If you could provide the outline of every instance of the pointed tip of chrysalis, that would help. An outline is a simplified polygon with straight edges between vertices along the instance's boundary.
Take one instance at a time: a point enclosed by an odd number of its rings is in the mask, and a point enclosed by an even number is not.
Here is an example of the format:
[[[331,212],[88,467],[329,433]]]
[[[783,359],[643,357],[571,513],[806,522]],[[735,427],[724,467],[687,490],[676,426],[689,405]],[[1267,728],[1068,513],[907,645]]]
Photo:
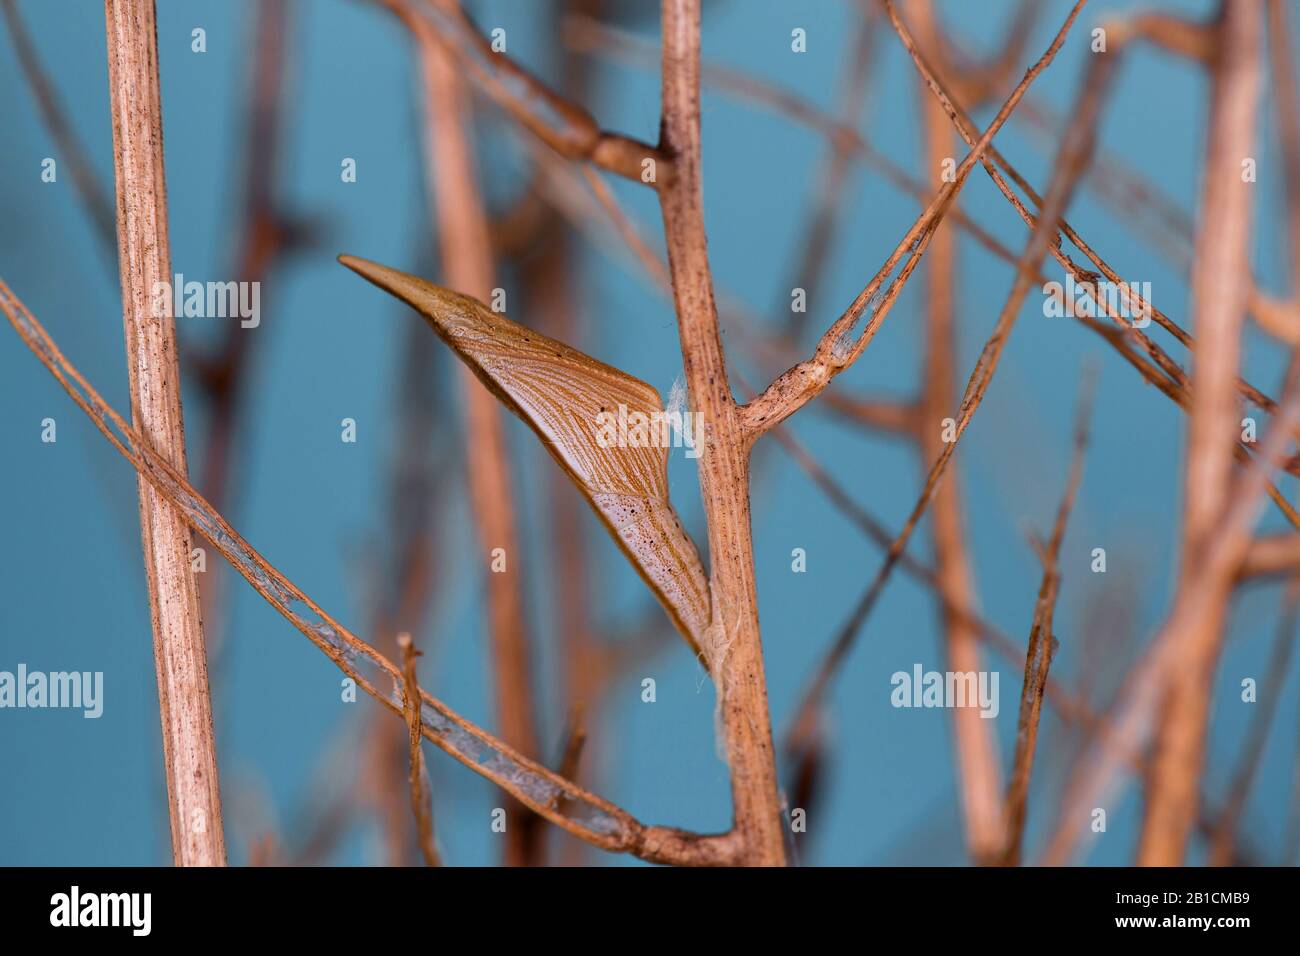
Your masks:
[[[408,274],[357,256],[350,256],[344,252],[337,260],[353,272],[381,288],[401,296],[404,289],[412,289],[428,283]]]
[[[400,299],[428,318],[436,328],[442,327],[451,316],[473,311],[469,304],[477,304],[475,300],[435,284],[417,276],[356,256],[340,254],[337,258],[340,263],[360,275],[373,284]]]

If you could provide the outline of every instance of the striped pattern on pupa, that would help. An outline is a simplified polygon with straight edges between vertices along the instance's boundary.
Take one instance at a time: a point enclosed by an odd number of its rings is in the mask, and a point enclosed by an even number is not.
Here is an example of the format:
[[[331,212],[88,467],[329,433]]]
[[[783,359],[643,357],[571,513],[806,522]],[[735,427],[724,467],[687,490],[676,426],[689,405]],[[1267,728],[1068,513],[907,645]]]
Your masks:
[[[669,498],[667,475],[668,448],[661,445],[634,447],[601,447],[597,439],[598,414],[617,414],[620,407],[649,416],[662,411],[659,394],[652,386],[565,344],[526,328],[491,310],[478,301],[403,272],[351,256],[339,256],[341,263],[415,308],[492,393],[534,430],[550,453],[578,487],[670,615],[677,628],[700,658],[710,618],[707,578],[696,547],[683,528]]]

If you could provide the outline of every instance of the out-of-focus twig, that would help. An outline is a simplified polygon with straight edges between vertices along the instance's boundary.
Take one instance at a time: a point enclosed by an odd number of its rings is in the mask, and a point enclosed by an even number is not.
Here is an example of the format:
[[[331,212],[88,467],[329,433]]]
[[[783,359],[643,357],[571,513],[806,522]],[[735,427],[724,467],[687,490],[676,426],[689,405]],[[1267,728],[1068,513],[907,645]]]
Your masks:
[[[421,747],[422,735],[419,708],[415,705],[419,698],[419,687],[416,672],[416,659],[418,654],[408,633],[401,633],[396,640],[401,653],[405,695],[404,712],[409,731],[409,779],[411,808],[417,824],[418,843],[426,866],[441,866],[441,859],[434,839],[432,805],[427,773]]]
[[[417,17],[440,37],[440,44],[498,104],[545,143],[566,158],[585,160],[633,181],[653,185],[658,175],[651,172],[662,158],[658,148],[623,135],[602,130],[586,110],[551,90],[506,54],[492,50],[491,43],[482,36],[457,4],[445,4],[437,0],[376,0],[406,18]]]
[[[1262,577],[1293,574],[1300,570],[1300,534],[1292,532],[1283,532],[1256,537],[1251,543],[1237,574],[1239,581]]]
[[[925,267],[926,351],[921,376],[921,392],[916,413],[915,437],[922,462],[932,461],[943,449],[942,423],[955,406],[956,334],[954,294],[958,281],[956,233],[949,222],[936,224]],[[993,725],[976,708],[966,707],[953,710],[953,732],[965,836],[971,858],[977,863],[992,863],[1006,842],[1000,791],[1000,763]],[[967,548],[960,476],[954,463],[947,480],[936,490],[931,508],[935,563],[942,592],[967,607],[975,604],[974,574]],[[954,137],[942,103],[930,95],[923,76],[917,86],[922,105],[925,168],[936,178],[945,159],[951,155]],[[959,617],[948,613],[941,602],[940,612],[946,638],[947,669],[964,674],[982,671],[976,631]],[[930,0],[915,0],[911,5],[918,45],[936,51],[942,48],[941,33]]]
[[[1053,624],[1057,599],[1061,582],[1060,555],[1067,523],[1079,488],[1088,441],[1088,419],[1091,411],[1092,385],[1089,381],[1080,397],[1075,427],[1072,459],[1069,476],[1058,509],[1050,538],[1041,548],[1043,572],[1026,654],[1014,759],[1006,800],[1006,826],[1007,842],[1001,863],[1013,866],[1019,863],[1041,711],[1050,667],[1056,648]]]
[[[116,279],[117,241],[114,208],[95,175],[86,153],[67,118],[51,81],[43,68],[14,0],[0,0],[0,11],[4,16],[19,65],[31,90],[44,123],[72,174],[75,190],[90,221],[107,265]]]
[[[1248,288],[1251,187],[1241,176],[1241,160],[1254,152],[1255,112],[1260,86],[1261,4],[1224,2],[1217,28],[1217,52],[1211,102],[1200,224],[1196,244],[1192,294],[1196,332],[1186,458],[1184,523],[1179,595],[1194,585],[1203,592],[1203,614],[1183,636],[1180,666],[1169,687],[1156,738],[1156,756],[1148,782],[1146,812],[1137,860],[1146,865],[1177,865],[1182,862],[1188,837],[1195,822],[1212,683],[1235,568],[1221,574],[1203,574],[1202,561],[1227,509],[1233,481],[1233,439],[1237,425],[1236,385]]]

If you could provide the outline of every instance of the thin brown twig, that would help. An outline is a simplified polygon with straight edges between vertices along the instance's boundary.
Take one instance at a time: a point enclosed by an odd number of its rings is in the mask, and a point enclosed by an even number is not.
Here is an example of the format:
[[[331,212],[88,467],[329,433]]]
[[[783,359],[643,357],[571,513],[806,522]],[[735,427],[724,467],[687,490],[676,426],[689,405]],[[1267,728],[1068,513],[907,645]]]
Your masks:
[[[670,295],[672,286],[668,266],[661,257],[650,248],[636,227],[628,217],[603,179],[589,167],[585,166],[581,169],[585,180],[611,225],[623,240],[655,284]]]
[[[834,508],[842,514],[881,550],[888,550],[894,538],[882,523],[852,498],[841,484],[836,481],[787,427],[779,426],[770,433],[775,440],[824,495]],[[975,631],[996,650],[1010,661],[1021,659],[1024,654],[1009,635],[988,621],[945,589],[945,583],[935,568],[905,552],[899,558],[900,567],[915,579],[933,589],[945,613]]]
[[[133,421],[153,449],[181,474],[187,468],[174,321],[168,310],[158,316],[153,310],[158,283],[172,283],[168,235],[154,0],[104,0],[117,193],[117,224],[124,321]],[[216,751],[199,594],[190,565],[192,536],[182,514],[142,477],[139,481],[141,529],[152,624],[174,861],[178,865],[222,866],[226,863]]]
[[[382,535],[382,555],[369,579],[370,623],[379,649],[396,657],[398,633],[423,634],[436,580],[436,556],[433,539],[436,515],[447,500],[441,486],[450,468],[432,445],[437,409],[444,399],[435,387],[433,361],[436,344],[424,328],[412,323],[405,326],[394,412],[397,438],[388,480],[388,524]],[[412,841],[410,811],[403,798],[409,764],[406,741],[384,714],[375,711],[356,743],[357,759],[364,760],[368,767],[351,796],[370,805],[381,822],[388,861],[393,866],[408,866],[413,850],[418,853],[418,841]]]
[[[1011,80],[1036,23],[1037,16],[1043,6],[1038,0],[1021,0],[1018,6],[1010,15],[1010,27],[999,50],[982,60],[975,60],[958,47],[954,46],[946,32],[941,29],[936,31],[933,42],[927,44],[927,55],[950,81],[955,79],[962,99],[977,105],[997,95]]]
[[[564,747],[556,770],[563,778],[572,779],[577,778],[580,761],[588,738],[584,722],[584,707],[580,702],[572,707],[567,724]]]
[[[1061,581],[1060,553],[1068,520],[1078,493],[1088,441],[1088,423],[1092,401],[1092,382],[1086,382],[1080,397],[1074,433],[1073,452],[1069,475],[1057,512],[1051,536],[1041,550],[1043,572],[1027,649],[1018,720],[1015,752],[1005,805],[1007,842],[1001,863],[1014,867],[1019,864],[1042,705],[1051,664],[1056,649],[1053,622]]]
[[[417,652],[409,634],[404,632],[397,637],[397,644],[401,654],[405,696],[404,713],[409,731],[409,780],[411,808],[417,824],[418,841],[425,864],[432,867],[442,865],[434,837],[431,794],[429,788],[427,772],[421,748],[422,732],[419,708],[414,705],[419,699],[419,688],[416,670]]]
[[[444,4],[430,0],[376,0],[406,17],[417,16],[439,35],[441,44],[496,103],[545,143],[565,158],[586,160],[625,178],[654,187],[657,176],[655,169],[663,157],[658,149],[631,137],[603,130],[586,110],[552,90],[506,54],[492,50],[490,42],[481,35],[457,4]]]
[[[1212,25],[1164,13],[1152,11],[1141,13],[1126,19],[1109,21],[1107,25],[1108,42],[1123,45],[1138,37],[1176,56],[1192,60],[1207,66],[1212,65],[1217,55],[1217,37]]]

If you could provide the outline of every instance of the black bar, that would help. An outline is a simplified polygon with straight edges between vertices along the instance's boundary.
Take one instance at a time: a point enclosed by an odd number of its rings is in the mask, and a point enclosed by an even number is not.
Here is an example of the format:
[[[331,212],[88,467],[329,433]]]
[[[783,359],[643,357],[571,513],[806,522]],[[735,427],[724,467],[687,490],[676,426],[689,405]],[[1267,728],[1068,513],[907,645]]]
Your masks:
[[[1294,924],[1294,869],[819,869],[699,871],[628,867],[596,870],[410,869],[0,869],[0,928],[7,945],[31,937],[78,936],[82,941],[145,938],[144,895],[148,894],[148,938],[176,942],[196,939],[204,943],[271,941],[394,944],[409,933],[429,934],[423,945],[486,945],[493,951],[503,939],[538,942],[604,939],[603,950],[658,936],[662,941],[752,937],[773,945],[781,928],[821,939],[843,931],[860,940],[920,932],[926,943],[945,939],[1015,943],[1027,931],[1043,942],[1097,937],[1148,939],[1204,937],[1226,944],[1255,931],[1287,932]],[[70,923],[75,885],[79,921],[117,916],[118,926],[53,925]]]

